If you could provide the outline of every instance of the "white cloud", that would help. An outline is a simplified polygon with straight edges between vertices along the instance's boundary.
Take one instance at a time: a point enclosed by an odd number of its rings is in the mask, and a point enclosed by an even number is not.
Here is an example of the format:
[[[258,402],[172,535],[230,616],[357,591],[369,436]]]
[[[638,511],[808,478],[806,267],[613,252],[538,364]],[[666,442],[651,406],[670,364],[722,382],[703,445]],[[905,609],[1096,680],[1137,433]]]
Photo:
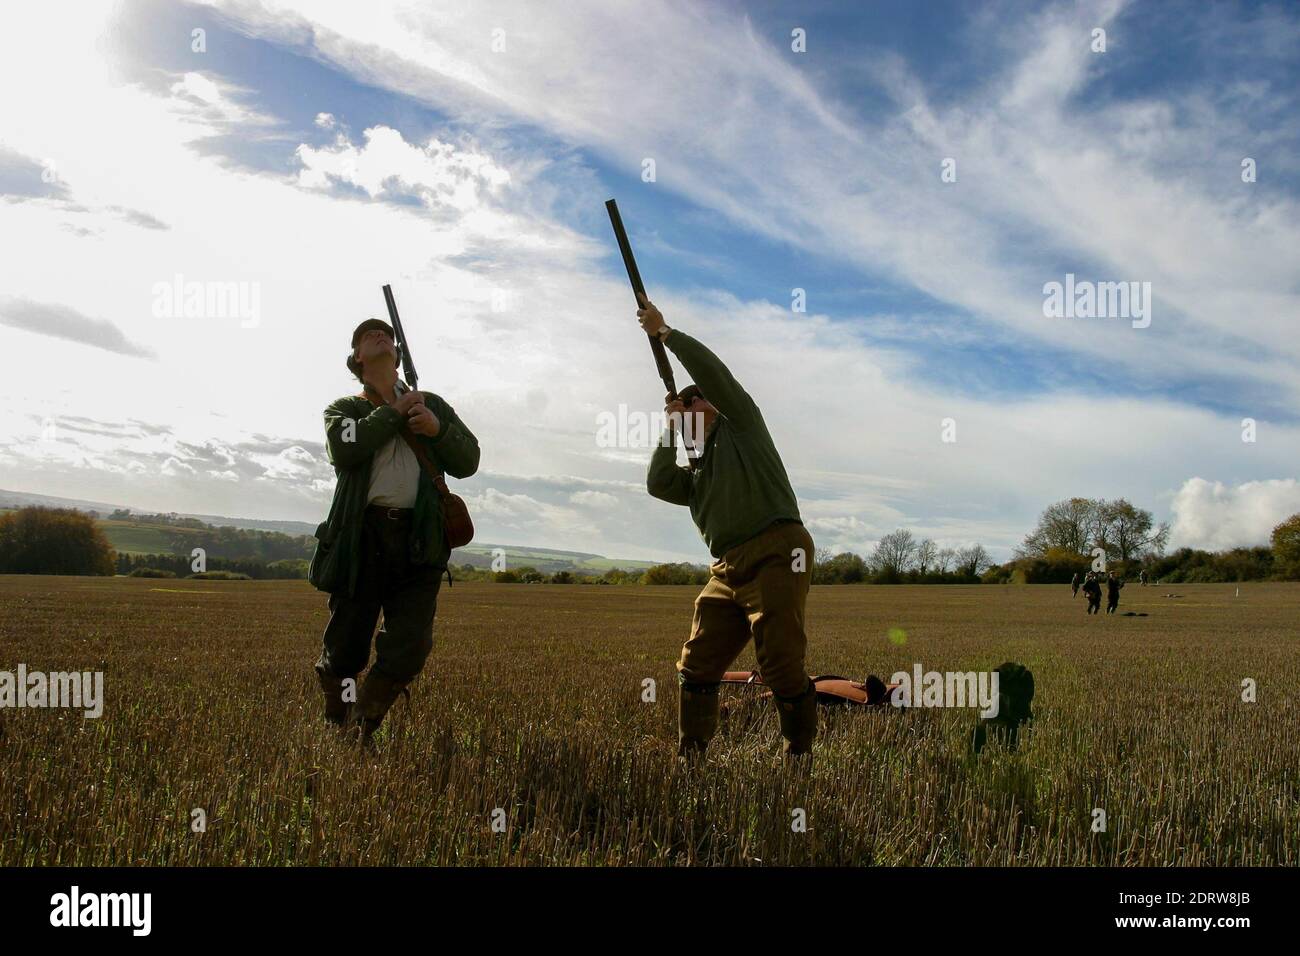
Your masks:
[[[365,145],[359,149],[340,134],[335,146],[318,149],[303,145],[298,147],[297,156],[302,165],[298,178],[300,184],[309,188],[322,188],[332,180],[360,187],[372,198],[388,193],[394,196],[405,194],[417,195],[430,208],[446,207],[462,213],[472,211],[482,204],[485,193],[493,193],[510,182],[510,174],[483,153],[461,149],[432,137],[423,147],[407,143],[399,132],[387,127],[380,126],[364,130]]]
[[[222,103],[223,98],[217,84],[199,72],[188,72],[178,81],[172,85],[171,92],[175,95],[189,96],[205,104],[214,106]]]
[[[1246,482],[1235,486],[1195,477],[1187,480],[1174,496],[1171,507],[1173,518],[1170,537],[1170,548],[1189,547],[1215,551],[1235,547],[1268,546],[1273,528],[1289,516],[1300,512],[1300,480],[1280,479]]]
[[[570,501],[576,505],[602,509],[607,509],[615,507],[620,503],[618,497],[604,492],[586,490],[573,493],[570,497]]]
[[[168,457],[162,464],[160,469],[162,474],[166,476],[177,476],[186,475],[193,476],[197,474],[196,469],[192,466],[185,462],[181,461],[175,457]]]
[[[246,107],[240,100],[247,97],[250,91],[233,85],[217,76],[189,70],[168,87],[171,98],[170,109],[177,115],[202,126],[225,127],[239,127],[244,136],[258,131],[263,134],[280,124],[273,118]]]

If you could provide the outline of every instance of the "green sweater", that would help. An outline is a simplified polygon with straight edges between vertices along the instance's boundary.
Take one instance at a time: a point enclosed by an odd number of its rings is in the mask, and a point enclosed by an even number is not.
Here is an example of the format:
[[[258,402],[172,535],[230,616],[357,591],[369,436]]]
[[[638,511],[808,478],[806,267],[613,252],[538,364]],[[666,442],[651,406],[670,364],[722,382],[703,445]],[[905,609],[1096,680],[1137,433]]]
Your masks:
[[[336,486],[328,517],[316,530],[317,545],[310,565],[309,580],[319,590],[354,595],[359,566],[362,520],[367,503],[373,454],[398,433],[402,415],[389,405],[374,406],[367,398],[354,395],[335,400],[324,412],[328,457],[336,472]],[[433,464],[455,478],[467,478],[477,471],[480,454],[477,440],[442,397],[423,391],[424,403],[437,417],[441,426],[437,437],[414,436],[423,443]],[[450,551],[443,535],[441,502],[434,482],[421,468],[409,551],[413,563],[445,568]],[[351,423],[351,440],[346,440]]]
[[[714,558],[721,558],[727,551],[762,532],[779,519],[800,519],[796,498],[783,465],[758,407],[717,357],[708,348],[681,331],[673,330],[664,341],[719,413],[707,437],[699,464],[695,470],[677,465],[676,443],[658,446],[652,455],[646,483],[650,495],[675,504],[688,505],[693,519]]]

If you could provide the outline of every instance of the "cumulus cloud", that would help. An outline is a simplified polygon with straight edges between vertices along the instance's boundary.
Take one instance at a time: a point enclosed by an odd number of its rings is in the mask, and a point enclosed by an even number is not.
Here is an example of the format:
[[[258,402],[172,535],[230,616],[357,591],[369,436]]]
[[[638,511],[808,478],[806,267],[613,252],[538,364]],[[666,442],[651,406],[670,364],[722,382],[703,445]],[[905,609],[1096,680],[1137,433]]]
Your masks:
[[[185,462],[181,461],[175,457],[169,457],[161,464],[161,474],[168,476],[193,476],[197,474],[196,469],[192,466]]]
[[[302,165],[298,179],[304,187],[323,188],[333,181],[363,189],[372,199],[385,195],[389,197],[415,196],[429,208],[464,212],[474,209],[482,202],[483,196],[510,182],[510,173],[483,153],[460,148],[433,137],[422,146],[406,142],[401,133],[388,127],[378,126],[364,131],[365,144],[358,148],[340,134],[335,146],[319,149],[304,145],[298,146],[297,155]]]
[[[1186,481],[1175,495],[1171,507],[1173,517],[1170,539],[1170,547],[1191,547],[1214,551],[1237,547],[1267,545],[1273,528],[1287,517],[1300,511],[1300,482],[1295,479],[1280,479],[1246,482],[1235,486],[1195,477]]]
[[[268,479],[293,481],[306,480],[314,474],[321,478],[327,467],[299,445],[294,444],[273,455],[252,455],[253,459],[261,464],[264,470],[261,477]]]

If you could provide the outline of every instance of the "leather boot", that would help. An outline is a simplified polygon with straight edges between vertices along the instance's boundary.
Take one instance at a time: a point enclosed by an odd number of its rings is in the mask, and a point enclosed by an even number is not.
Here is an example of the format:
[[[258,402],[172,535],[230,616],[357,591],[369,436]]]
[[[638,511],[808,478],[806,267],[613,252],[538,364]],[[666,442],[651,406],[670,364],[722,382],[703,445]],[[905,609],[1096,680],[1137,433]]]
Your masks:
[[[773,698],[779,715],[781,733],[784,739],[783,746],[783,754],[787,757],[794,757],[810,753],[817,728],[816,687],[810,679],[807,688],[803,694],[793,698],[783,698],[774,694]]]
[[[379,728],[389,710],[399,695],[410,693],[406,691],[406,682],[396,682],[372,670],[367,675],[358,692],[356,702],[352,705],[348,715],[349,730],[360,733],[362,745],[369,746],[375,733]]]
[[[347,715],[348,703],[343,700],[344,679],[331,676],[318,669],[316,671],[324,699],[324,717],[327,723],[338,726],[343,725]]]
[[[718,727],[720,705],[718,684],[699,684],[682,682],[679,697],[679,756],[702,756],[708,744]]]

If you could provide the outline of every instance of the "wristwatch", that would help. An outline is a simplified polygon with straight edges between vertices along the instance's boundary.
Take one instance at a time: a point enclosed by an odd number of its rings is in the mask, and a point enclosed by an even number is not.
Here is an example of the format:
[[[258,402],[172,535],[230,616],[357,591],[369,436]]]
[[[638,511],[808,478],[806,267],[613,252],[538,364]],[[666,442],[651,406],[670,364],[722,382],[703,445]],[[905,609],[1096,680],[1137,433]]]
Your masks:
[[[664,324],[655,336],[662,342],[666,341],[667,337],[673,330],[665,324]]]

